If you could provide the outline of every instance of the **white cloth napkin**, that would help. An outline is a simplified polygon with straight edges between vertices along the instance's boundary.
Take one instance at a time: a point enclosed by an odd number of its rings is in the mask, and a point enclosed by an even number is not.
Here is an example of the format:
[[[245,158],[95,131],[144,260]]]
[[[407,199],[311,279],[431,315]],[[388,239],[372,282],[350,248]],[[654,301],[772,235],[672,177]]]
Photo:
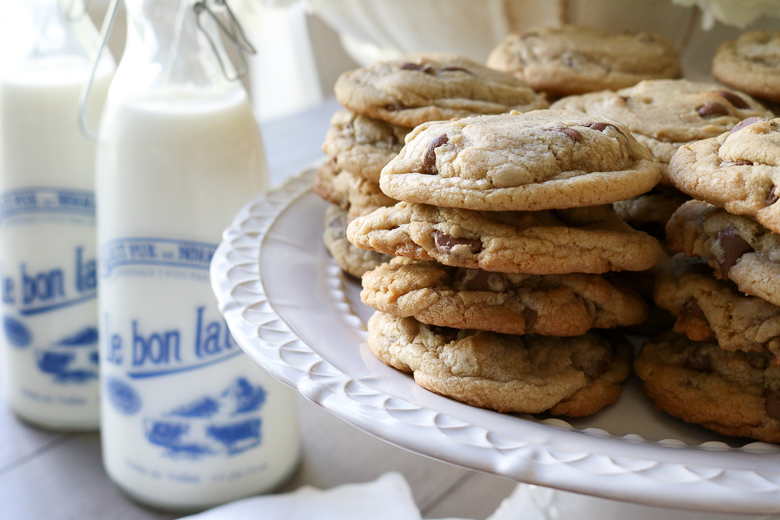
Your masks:
[[[421,515],[415,503],[409,485],[400,473],[391,472],[383,475],[373,482],[357,484],[347,484],[325,491],[306,486],[291,493],[253,497],[236,501],[180,520],[367,520],[421,520]]]

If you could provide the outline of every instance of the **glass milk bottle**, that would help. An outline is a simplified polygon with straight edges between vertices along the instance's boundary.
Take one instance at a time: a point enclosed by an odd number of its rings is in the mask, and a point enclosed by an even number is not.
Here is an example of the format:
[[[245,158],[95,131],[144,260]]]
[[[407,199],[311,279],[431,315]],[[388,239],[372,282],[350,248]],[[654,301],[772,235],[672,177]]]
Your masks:
[[[10,407],[20,418],[40,427],[62,430],[98,429],[99,424],[98,335],[94,175],[95,143],[82,135],[78,122],[80,90],[90,76],[90,63],[97,49],[99,37],[80,0],[24,0],[2,4],[2,53],[16,53],[12,59],[4,60],[0,78],[0,293],[2,297],[2,332],[0,336],[5,394]],[[87,115],[96,125],[114,68],[113,59],[107,54],[98,64]]]
[[[109,475],[129,496],[154,507],[171,510],[196,510],[276,488],[296,469],[300,446],[293,391],[271,378],[240,351],[220,314],[209,281],[209,263],[223,232],[243,204],[267,187],[267,173],[259,130],[245,92],[221,46],[215,10],[225,8],[192,0],[125,0],[128,22],[127,45],[110,89],[99,133],[97,174],[102,402],[103,461]],[[230,36],[237,37],[237,22],[232,17],[220,27]]]

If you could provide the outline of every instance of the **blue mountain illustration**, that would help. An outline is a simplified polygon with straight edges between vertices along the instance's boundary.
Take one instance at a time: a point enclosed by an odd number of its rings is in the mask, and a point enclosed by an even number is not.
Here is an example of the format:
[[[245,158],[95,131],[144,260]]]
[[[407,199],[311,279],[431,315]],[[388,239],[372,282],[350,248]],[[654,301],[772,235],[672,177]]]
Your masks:
[[[203,396],[175,408],[158,419],[148,418],[144,421],[148,442],[165,448],[165,455],[173,458],[180,457],[195,459],[210,455],[234,455],[255,447],[261,444],[261,420],[257,414],[265,402],[267,392],[260,386],[254,386],[246,378],[237,378],[234,382],[217,396]]]
[[[96,345],[98,341],[98,329],[94,327],[87,327],[73,335],[64,338],[58,341],[57,344],[63,346],[72,346],[76,347],[81,346],[87,346]]]
[[[77,332],[64,337],[46,348],[35,351],[39,371],[54,376],[54,382],[64,384],[83,384],[98,378],[98,357],[97,353],[98,331],[95,327],[88,326]],[[77,352],[74,348],[79,348],[88,347],[88,351]]]
[[[11,316],[5,315],[3,318],[3,328],[5,336],[10,344],[16,347],[23,348],[29,346],[32,340],[32,334],[25,324],[19,320]]]

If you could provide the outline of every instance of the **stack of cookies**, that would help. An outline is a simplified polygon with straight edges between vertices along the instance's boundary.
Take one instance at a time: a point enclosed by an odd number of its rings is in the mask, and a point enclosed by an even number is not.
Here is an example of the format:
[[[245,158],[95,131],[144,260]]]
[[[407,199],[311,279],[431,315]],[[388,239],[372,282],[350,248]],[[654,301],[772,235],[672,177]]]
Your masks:
[[[695,199],[682,205],[672,216],[666,228],[669,249],[682,252],[660,267],[655,293],[656,303],[676,316],[674,330],[647,343],[635,363],[636,372],[643,381],[645,392],[655,400],[657,407],[685,420],[727,435],[744,436],[770,442],[780,442],[780,263],[780,209],[777,185],[780,180],[780,120],[751,116],[721,135],[682,146],[671,159],[668,171],[671,182],[679,189]]]
[[[625,124],[631,131],[637,140],[648,147],[661,168],[662,174],[661,183],[649,193],[613,204],[615,209],[621,217],[632,225],[663,239],[665,225],[674,211],[683,203],[690,198],[673,186],[667,173],[668,164],[676,150],[684,144],[721,135],[746,118],[756,116],[771,117],[771,113],[750,96],[715,84],[677,79],[643,81],[632,87],[614,91],[608,90],[565,98],[553,104],[552,108],[582,111],[593,116],[597,115],[611,117]]]
[[[379,175],[383,167],[400,152],[406,135],[413,127],[428,121],[480,114],[500,114],[511,110],[524,111],[547,107],[547,102],[523,82],[508,73],[493,70],[466,58],[452,54],[428,53],[407,56],[395,61],[381,63],[346,72],[339,78],[335,87],[336,98],[346,108],[333,116],[323,149],[329,160],[318,170],[314,182],[314,191],[331,204],[326,217],[325,243],[337,263],[344,271],[357,277],[387,259],[380,255],[355,248],[345,240],[345,225],[354,218],[369,213],[375,209],[395,204],[396,200],[382,192],[379,187]]]
[[[609,271],[646,270],[658,262],[663,252],[657,240],[623,223],[609,204],[647,192],[659,181],[660,172],[648,149],[636,141],[627,127],[611,119],[564,111],[538,110],[524,114],[515,113],[424,123],[410,132],[403,150],[381,170],[380,190],[399,203],[353,219],[347,230],[348,240],[361,249],[398,257],[363,275],[362,300],[377,311],[368,322],[370,349],[386,364],[413,374],[416,382],[427,389],[474,405],[502,411],[577,416],[592,414],[617,399],[630,369],[631,348],[618,334],[593,331],[635,324],[644,320],[647,311],[642,298],[609,275]]]

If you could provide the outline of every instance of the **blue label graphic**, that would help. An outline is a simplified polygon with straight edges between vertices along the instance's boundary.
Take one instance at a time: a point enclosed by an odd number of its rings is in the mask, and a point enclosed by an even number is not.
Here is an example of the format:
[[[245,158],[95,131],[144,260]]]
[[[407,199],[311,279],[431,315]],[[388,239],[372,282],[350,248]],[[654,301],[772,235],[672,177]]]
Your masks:
[[[93,191],[52,187],[33,187],[8,191],[0,195],[0,221],[12,217],[29,214],[43,214],[41,213],[74,215],[95,218],[95,197]]]
[[[208,456],[226,455],[231,456],[261,445],[261,420],[257,414],[266,401],[266,391],[260,386],[253,386],[246,378],[238,378],[218,396],[203,396],[177,407],[159,418],[146,418],[144,422],[146,438],[150,443],[164,448],[164,455],[173,458],[199,459]]]
[[[97,351],[98,331],[95,327],[88,326],[80,331],[70,336],[65,337],[45,348],[36,350],[36,361],[41,372],[53,376],[55,383],[66,384],[70,383],[83,384],[98,378],[98,371],[99,363]]]
[[[140,410],[142,402],[140,397],[133,387],[119,379],[110,376],[106,378],[105,388],[105,392],[110,402],[116,410],[125,415],[131,415],[136,413]]]
[[[5,336],[9,343],[10,344],[16,347],[23,348],[29,346],[32,340],[32,334],[25,324],[11,316],[5,315],[3,318],[3,328]]]
[[[101,246],[99,256],[102,277],[109,277],[117,267],[133,265],[138,266],[162,266],[188,268],[208,271],[217,245],[193,241],[155,238],[136,238],[115,239],[106,243]]]

